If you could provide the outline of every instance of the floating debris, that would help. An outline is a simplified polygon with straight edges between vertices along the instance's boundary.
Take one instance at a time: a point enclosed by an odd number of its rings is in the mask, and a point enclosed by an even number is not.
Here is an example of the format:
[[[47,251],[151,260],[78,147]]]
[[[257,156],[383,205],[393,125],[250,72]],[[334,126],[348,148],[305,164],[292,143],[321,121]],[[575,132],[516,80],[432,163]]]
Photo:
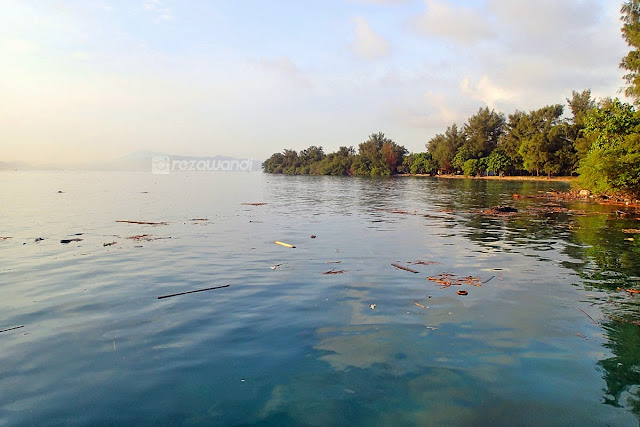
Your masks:
[[[337,261],[330,261],[324,262],[327,264],[339,264],[342,262],[339,260]]]
[[[326,271],[321,274],[325,275],[338,274],[342,274],[346,271],[342,270],[338,270],[332,269],[333,270]]]
[[[468,295],[468,291],[464,290],[459,290],[461,291],[457,291],[457,294],[461,296],[466,296]]]
[[[105,247],[110,246],[117,244],[117,241],[115,241],[111,242],[103,243],[104,248]]]
[[[262,206],[268,204],[266,203],[242,203],[242,205],[253,206]]]
[[[207,221],[210,219],[206,218],[192,218],[194,219],[190,219],[190,221],[195,221],[193,222],[200,221]]]
[[[441,289],[444,289],[450,286],[459,286],[464,284],[478,287],[482,287],[482,283],[479,278],[470,276],[458,278],[453,274],[447,273],[443,273],[435,277],[428,277],[427,280],[437,283],[442,285]]]
[[[67,244],[73,242],[79,242],[83,240],[84,239],[78,238],[74,238],[72,239],[64,239],[60,240],[60,243],[63,244]]]
[[[483,211],[481,211],[481,213],[489,215],[509,215],[517,213],[518,211],[517,209],[510,206],[502,205],[498,206],[492,207],[490,209]]]
[[[274,244],[280,245],[284,247],[291,248],[295,248],[295,246],[290,244],[279,241],[274,241]]]
[[[440,264],[439,262],[433,261],[424,261],[420,260],[418,261],[408,262],[408,264],[419,265],[423,265],[428,266]]]
[[[141,235],[133,235],[126,238],[129,239],[136,241],[152,241],[151,235],[145,234]]]
[[[640,290],[630,289],[626,289],[625,291],[630,294],[640,294]]]
[[[396,268],[406,271],[416,274],[417,274],[420,272],[398,264],[392,263],[390,264]]]
[[[576,333],[577,336],[581,338],[586,338],[586,336],[580,333]]]
[[[5,240],[13,238],[10,236],[0,236],[0,240]]]
[[[421,304],[415,301],[414,300],[414,305],[415,305],[424,309],[427,309],[428,307]]]
[[[39,238],[35,238],[34,241],[36,243],[38,243],[45,240],[44,238],[38,237]]]
[[[377,305],[373,303],[369,305],[369,307],[372,311],[373,310],[377,307]]]
[[[167,295],[156,297],[159,299],[163,299],[177,296],[206,291],[224,288],[230,287],[230,285],[221,285],[223,286],[219,286],[202,289],[195,290],[183,292]]]
[[[628,234],[640,234],[640,229],[623,229],[622,232]]]
[[[1,330],[0,329],[0,333],[1,333],[13,330],[19,329],[24,327],[24,325],[19,325],[21,326],[17,326]]]
[[[283,264],[276,264],[272,266],[270,266],[270,269],[275,270]]]
[[[314,235],[311,235],[310,238],[312,239],[314,239],[318,236]]]
[[[132,224],[151,225],[155,226],[160,225],[168,225],[168,223],[163,221],[164,222],[154,222],[142,221],[122,220],[116,220],[117,223],[127,223]]]

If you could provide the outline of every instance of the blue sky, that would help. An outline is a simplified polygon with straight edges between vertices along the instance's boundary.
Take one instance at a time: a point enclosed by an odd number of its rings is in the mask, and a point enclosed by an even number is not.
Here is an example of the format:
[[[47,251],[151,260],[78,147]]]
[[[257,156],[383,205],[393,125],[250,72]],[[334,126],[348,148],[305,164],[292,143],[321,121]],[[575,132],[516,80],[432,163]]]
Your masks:
[[[198,1],[146,0],[20,1],[0,0],[0,141],[0,160],[39,163],[69,163],[113,159],[140,150],[189,155],[224,155],[262,159],[284,148],[302,149],[317,144],[332,152],[341,145],[357,145],[379,130],[412,151],[424,151],[425,142],[454,122],[460,124],[484,105],[508,113],[563,102],[573,91],[591,88],[595,96],[616,96],[623,83],[617,65],[628,49],[620,36],[619,2],[610,0],[539,0],[533,3],[508,0],[348,0]]]

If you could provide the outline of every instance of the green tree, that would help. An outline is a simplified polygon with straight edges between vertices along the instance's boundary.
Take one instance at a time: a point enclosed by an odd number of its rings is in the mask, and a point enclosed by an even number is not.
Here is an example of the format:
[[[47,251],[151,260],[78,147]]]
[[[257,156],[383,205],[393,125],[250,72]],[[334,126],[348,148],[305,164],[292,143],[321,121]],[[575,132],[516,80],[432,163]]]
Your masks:
[[[355,151],[353,147],[349,147],[341,146],[336,153],[330,153],[312,167],[311,173],[323,175],[334,175],[338,176],[351,175],[352,173],[351,169],[355,158]]]
[[[549,175],[559,173],[563,168],[560,153],[567,141],[566,136],[566,128],[562,122],[563,106],[559,104],[544,107],[538,110],[532,111],[521,119],[525,134],[520,143],[519,153],[522,157],[524,169],[531,173],[535,172],[538,176],[542,170]]]
[[[596,102],[591,96],[591,89],[580,92],[573,91],[571,99],[567,98],[567,102],[572,113],[567,130],[567,136],[572,143],[576,153],[575,158],[576,162],[585,157],[591,146],[593,140],[584,135],[585,124],[587,115],[596,107]]]
[[[473,158],[466,161],[463,165],[462,169],[465,176],[468,176],[475,175],[480,172],[480,163],[478,159]]]
[[[431,154],[438,170],[447,173],[453,172],[452,162],[457,150],[464,144],[464,134],[458,128],[455,123],[447,128],[444,134],[438,134],[429,141],[427,145],[428,152]]]
[[[473,154],[471,152],[467,147],[463,145],[457,151],[452,161],[452,166],[458,170],[462,171],[464,165],[467,160],[474,158]]]
[[[386,137],[382,132],[375,134],[371,134],[368,140],[359,145],[358,155],[354,161],[352,170],[355,175],[389,175],[397,173],[397,169],[402,163],[407,151],[404,147],[399,145],[392,140]]]
[[[586,117],[585,135],[594,139],[591,149],[580,163],[579,170],[580,176],[579,181],[582,186],[597,193],[611,194],[624,193],[636,196],[640,195],[640,116],[631,105],[622,102],[617,98],[613,100],[605,100]]]
[[[529,121],[526,113],[522,111],[517,110],[508,116],[508,120],[505,126],[505,131],[502,135],[498,143],[498,148],[500,148],[509,159],[514,169],[520,171],[524,170],[522,155],[520,153],[520,147],[524,139],[528,137],[531,131],[529,128]]]
[[[640,0],[631,0],[623,3],[621,10],[622,15],[621,20],[623,24],[621,29],[623,38],[631,49],[629,53],[623,58],[620,64],[620,68],[625,69],[627,73],[624,77],[627,84],[624,94],[633,99],[636,105],[640,103]]]
[[[465,142],[463,146],[470,152],[472,158],[480,158],[489,155],[496,146],[500,137],[504,131],[505,121],[505,117],[502,113],[498,113],[486,107],[480,108],[474,116],[470,117],[464,127]]]
[[[500,148],[496,148],[487,158],[486,163],[486,170],[502,176],[504,173],[506,171],[512,167],[511,161],[505,153]]]
[[[265,173],[281,174],[284,166],[284,155],[281,153],[275,153],[262,163],[262,167]]]
[[[433,161],[431,154],[426,152],[420,153],[413,153],[405,157],[402,165],[400,170],[402,173],[419,174],[432,174],[436,168]]]

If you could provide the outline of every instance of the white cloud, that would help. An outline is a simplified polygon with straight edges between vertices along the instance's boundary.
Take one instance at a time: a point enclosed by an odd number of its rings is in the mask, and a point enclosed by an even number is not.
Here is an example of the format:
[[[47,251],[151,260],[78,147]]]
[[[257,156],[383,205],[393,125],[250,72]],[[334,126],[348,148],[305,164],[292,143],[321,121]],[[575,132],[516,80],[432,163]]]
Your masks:
[[[519,94],[517,90],[510,89],[504,86],[500,86],[492,81],[485,73],[475,85],[467,75],[460,83],[460,91],[463,96],[467,96],[478,101],[492,109],[497,109],[506,102],[510,102],[517,98]]]
[[[374,31],[366,20],[360,17],[356,17],[354,20],[356,25],[355,32],[355,39],[351,46],[353,52],[360,58],[370,60],[380,59],[388,56],[391,50],[388,42]]]
[[[485,15],[475,9],[463,6],[454,6],[447,2],[438,0],[425,0],[426,8],[425,12],[411,23],[414,31],[421,35],[438,37],[454,41],[460,43],[466,44],[486,39],[493,38],[495,34],[490,23]]]
[[[173,16],[171,10],[167,7],[164,4],[161,0],[145,0],[143,4],[143,8],[153,13],[155,16],[154,20],[159,21],[165,21],[172,20]]]
[[[311,87],[312,85],[309,79],[289,57],[283,56],[275,59],[265,58],[261,58],[258,63],[262,71],[275,74],[275,77],[281,81],[278,83],[293,84],[298,86]]]

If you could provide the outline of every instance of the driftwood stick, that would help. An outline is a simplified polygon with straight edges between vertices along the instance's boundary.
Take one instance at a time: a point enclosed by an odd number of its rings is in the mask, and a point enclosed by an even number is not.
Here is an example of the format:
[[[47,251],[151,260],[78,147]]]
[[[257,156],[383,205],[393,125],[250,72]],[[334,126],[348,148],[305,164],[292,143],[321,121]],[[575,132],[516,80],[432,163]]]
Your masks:
[[[399,269],[407,271],[412,273],[417,274],[420,272],[412,269],[398,264],[392,263],[391,265]]]
[[[138,224],[147,225],[166,225],[169,223],[162,221],[164,222],[154,222],[140,221],[122,220],[118,220],[115,222],[120,223]]]
[[[23,325],[19,326],[18,326],[5,329],[1,330],[0,329],[0,333],[9,331],[22,328],[25,326]]]
[[[495,276],[491,276],[490,278],[482,282],[484,284],[488,283],[489,282],[495,278]]]
[[[587,313],[583,310],[579,308],[579,310],[585,314],[592,322],[593,323],[597,325],[599,323],[597,322]]]
[[[229,287],[231,285],[221,285],[223,286],[219,286],[208,288],[202,289],[183,292],[167,295],[162,296],[158,296],[158,299],[163,299],[177,296],[182,295],[211,290]]]

